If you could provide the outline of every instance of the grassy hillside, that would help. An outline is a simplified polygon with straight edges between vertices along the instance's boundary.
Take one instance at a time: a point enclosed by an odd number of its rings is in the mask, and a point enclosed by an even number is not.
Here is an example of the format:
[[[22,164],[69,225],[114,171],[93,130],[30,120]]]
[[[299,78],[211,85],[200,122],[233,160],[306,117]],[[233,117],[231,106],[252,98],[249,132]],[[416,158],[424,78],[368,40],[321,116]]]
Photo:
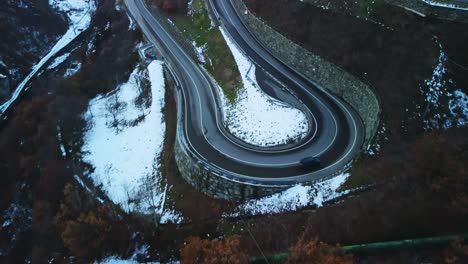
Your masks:
[[[198,51],[199,56],[205,67],[212,75],[221,86],[226,96],[231,102],[235,101],[238,89],[241,85],[241,80],[240,75],[233,57],[220,31],[217,26],[213,24],[208,13],[205,1],[201,0],[193,0],[191,5],[188,8],[188,14],[184,15],[176,15],[172,16],[173,21],[180,31],[191,41]]]

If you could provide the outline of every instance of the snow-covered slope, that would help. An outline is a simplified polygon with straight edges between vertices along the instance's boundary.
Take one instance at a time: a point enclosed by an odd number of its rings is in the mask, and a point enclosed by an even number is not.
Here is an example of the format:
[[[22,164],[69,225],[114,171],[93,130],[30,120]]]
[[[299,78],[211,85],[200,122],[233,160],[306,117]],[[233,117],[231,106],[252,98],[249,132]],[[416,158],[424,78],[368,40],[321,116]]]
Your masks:
[[[228,215],[236,217],[240,214],[245,215],[256,215],[275,214],[284,212],[300,210],[308,206],[314,206],[321,207],[325,201],[326,202],[348,193],[348,191],[338,192],[339,188],[344,184],[350,175],[349,173],[343,173],[328,180],[312,185],[296,185],[282,192],[258,199],[254,199],[240,205],[235,213]]]
[[[83,151],[88,154],[83,158],[96,169],[90,176],[96,184],[101,186],[111,200],[120,205],[127,211],[137,211],[145,213],[155,213],[162,205],[164,197],[164,192],[159,171],[159,160],[164,142],[165,126],[162,111],[164,104],[164,79],[162,69],[162,62],[153,61],[146,70],[135,69],[127,82],[121,85],[113,93],[95,98],[90,103],[85,117],[90,128],[85,134]],[[142,86],[149,77],[151,84],[151,104],[149,108],[137,104],[137,99],[141,92]]]
[[[66,46],[85,30],[88,28],[91,22],[92,15],[96,9],[95,0],[49,0],[49,4],[57,10],[57,11],[66,13],[69,21],[69,28],[66,32],[55,44],[49,52],[38,63],[33,66],[31,71],[16,88],[9,100],[0,105],[0,114],[4,113],[18,98],[23,91],[26,85],[29,81],[41,68],[45,64],[62,49]]]
[[[232,134],[248,143],[261,146],[270,146],[283,144],[300,139],[305,136],[308,131],[308,122],[305,114],[299,110],[274,99],[270,97],[261,90],[256,80],[255,70],[255,66],[251,60],[243,54],[222,28],[219,27],[236,61],[244,86],[239,93],[236,102],[232,105],[228,103],[226,99],[222,100],[227,126]],[[221,89],[219,94],[223,95]]]

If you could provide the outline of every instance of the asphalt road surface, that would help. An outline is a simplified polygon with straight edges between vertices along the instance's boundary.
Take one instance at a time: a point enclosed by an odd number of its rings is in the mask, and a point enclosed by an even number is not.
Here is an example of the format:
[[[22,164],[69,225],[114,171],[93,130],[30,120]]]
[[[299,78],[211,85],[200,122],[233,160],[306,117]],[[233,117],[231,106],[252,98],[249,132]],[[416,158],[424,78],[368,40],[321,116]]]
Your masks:
[[[173,69],[179,83],[179,98],[184,104],[178,116],[180,136],[186,142],[186,146],[204,166],[235,180],[261,184],[289,184],[313,181],[328,177],[341,170],[360,152],[363,143],[364,133],[362,121],[354,109],[344,102],[303,77],[273,56],[254,38],[243,24],[229,1],[223,0],[213,0],[210,4],[224,28],[236,43],[258,67],[257,74],[261,87],[269,94],[275,94],[274,90],[283,85],[297,95],[311,119],[310,133],[301,141],[291,145],[269,148],[251,146],[232,136],[224,127],[222,121],[222,113],[218,101],[217,90],[206,73],[187,53],[174,37],[169,33],[146,7],[143,0],[125,0],[128,11],[137,22],[147,38],[160,48],[169,67]],[[307,156],[318,156],[322,161],[321,167],[313,170],[303,168],[298,161]],[[290,96],[289,104],[299,103],[295,96]]]

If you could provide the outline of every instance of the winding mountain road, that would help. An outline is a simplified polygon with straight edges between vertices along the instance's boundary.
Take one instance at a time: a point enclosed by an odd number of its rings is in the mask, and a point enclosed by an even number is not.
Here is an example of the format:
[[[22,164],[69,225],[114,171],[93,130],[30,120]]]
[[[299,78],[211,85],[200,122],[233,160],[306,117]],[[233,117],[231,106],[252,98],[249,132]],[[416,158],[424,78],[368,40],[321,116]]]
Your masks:
[[[290,96],[290,102],[285,102],[292,105],[303,104],[311,121],[310,132],[303,140],[294,144],[271,148],[251,146],[234,137],[225,129],[216,88],[207,74],[188,54],[184,49],[147,8],[143,0],[125,0],[128,11],[137,22],[147,38],[161,49],[167,63],[175,73],[183,106],[179,114],[179,137],[183,137],[186,146],[205,167],[221,172],[234,180],[252,182],[263,184],[289,184],[313,181],[328,177],[343,169],[360,151],[363,143],[364,131],[362,122],[355,110],[346,103],[296,72],[276,58],[253,37],[241,21],[229,0],[213,0],[209,2],[225,30],[239,47],[257,66],[257,77],[262,88],[271,83],[275,84],[272,89],[277,86],[284,86],[297,96]],[[320,156],[323,165],[314,171],[302,169],[298,161],[307,156]]]

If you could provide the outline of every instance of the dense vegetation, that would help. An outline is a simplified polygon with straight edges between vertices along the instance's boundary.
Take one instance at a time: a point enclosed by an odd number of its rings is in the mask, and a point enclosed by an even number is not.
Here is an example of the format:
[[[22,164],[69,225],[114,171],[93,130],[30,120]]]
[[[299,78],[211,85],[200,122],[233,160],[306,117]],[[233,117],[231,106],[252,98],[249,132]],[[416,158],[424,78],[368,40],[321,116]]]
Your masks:
[[[80,114],[87,108],[88,100],[97,94],[109,91],[128,77],[131,66],[135,64],[137,54],[133,52],[136,42],[141,38],[140,33],[128,30],[128,20],[126,14],[115,10],[115,1],[101,1],[93,22],[94,27],[80,37],[94,43],[96,52],[88,57],[85,46],[78,45],[72,56],[83,63],[81,70],[71,78],[65,79],[58,75],[44,74],[33,81],[30,92],[15,108],[3,124],[0,140],[0,166],[2,183],[0,187],[0,211],[10,212],[12,222],[9,227],[1,229],[2,247],[11,249],[4,255],[0,255],[0,260],[12,263],[22,260],[28,255],[33,262],[40,262],[51,257],[57,252],[70,252],[69,254],[88,259],[104,254],[109,249],[128,247],[128,228],[122,225],[123,221],[117,221],[117,211],[109,204],[99,205],[94,198],[82,190],[78,191],[74,184],[73,175],[78,174],[87,168],[79,161],[79,154],[82,138],[82,131],[86,128]],[[59,144],[63,144],[67,156],[62,156]],[[108,20],[112,25],[109,30],[103,30]],[[59,132],[62,136],[61,140],[57,137]]]

